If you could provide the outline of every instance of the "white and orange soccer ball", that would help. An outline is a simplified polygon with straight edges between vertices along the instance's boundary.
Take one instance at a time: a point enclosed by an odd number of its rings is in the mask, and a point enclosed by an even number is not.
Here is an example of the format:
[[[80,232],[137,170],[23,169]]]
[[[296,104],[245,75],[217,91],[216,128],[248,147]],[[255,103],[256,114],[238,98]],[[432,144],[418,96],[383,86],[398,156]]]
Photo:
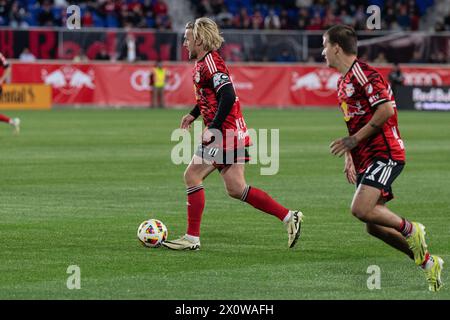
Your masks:
[[[154,248],[158,247],[167,239],[168,233],[167,227],[159,220],[155,219],[150,219],[141,223],[138,228],[137,232],[137,236],[139,240],[144,246]]]

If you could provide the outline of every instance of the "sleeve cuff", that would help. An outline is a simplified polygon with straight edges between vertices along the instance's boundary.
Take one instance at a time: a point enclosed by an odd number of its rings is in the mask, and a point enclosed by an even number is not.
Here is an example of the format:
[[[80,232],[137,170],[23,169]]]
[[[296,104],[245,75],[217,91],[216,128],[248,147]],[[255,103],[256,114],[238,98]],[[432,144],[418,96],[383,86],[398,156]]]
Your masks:
[[[383,99],[381,100],[374,102],[376,103],[371,104],[371,108],[372,106],[373,108],[378,106],[379,105],[389,101],[388,99]]]

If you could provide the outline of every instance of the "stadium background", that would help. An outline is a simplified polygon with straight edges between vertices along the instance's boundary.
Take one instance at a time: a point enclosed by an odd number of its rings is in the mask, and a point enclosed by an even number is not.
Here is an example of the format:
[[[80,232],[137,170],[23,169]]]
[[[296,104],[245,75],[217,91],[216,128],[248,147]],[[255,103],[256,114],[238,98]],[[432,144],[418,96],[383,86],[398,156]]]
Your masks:
[[[328,154],[329,141],[346,134],[341,112],[337,109],[335,88],[336,74],[325,66],[320,56],[323,30],[338,22],[355,26],[360,36],[360,57],[378,67],[387,78],[394,62],[399,62],[405,78],[399,109],[441,110],[434,112],[400,110],[400,128],[407,147],[408,167],[395,184],[397,199],[392,204],[393,209],[426,224],[431,237],[430,246],[448,262],[448,230],[450,137],[450,100],[450,1],[346,1],[295,0],[287,1],[226,0],[196,1],[156,0],[130,1],[0,0],[0,50],[12,64],[12,76],[1,102],[7,104],[5,113],[21,117],[23,126],[20,136],[11,136],[6,126],[1,128],[0,236],[1,248],[0,298],[156,299],[148,290],[149,283],[160,291],[157,299],[450,299],[448,289],[433,297],[426,292],[425,280],[406,258],[364,234],[362,226],[347,212],[353,190],[342,177],[342,163]],[[290,207],[303,209],[307,218],[304,235],[297,249],[288,253],[284,247],[286,232],[271,219],[227,198],[219,177],[213,176],[207,180],[207,202],[200,255],[159,250],[145,250],[137,245],[135,229],[145,218],[156,217],[167,223],[170,238],[185,232],[185,192],[182,181],[183,166],[176,166],[170,161],[171,133],[194,100],[190,64],[181,42],[186,21],[205,15],[212,17],[221,25],[226,42],[220,51],[229,65],[250,128],[280,128],[280,172],[275,176],[260,176],[258,166],[248,166],[248,181],[265,188]],[[148,76],[158,58],[169,71],[165,110],[147,110],[152,98]],[[382,290],[367,290],[367,266],[380,265],[382,272]],[[82,271],[82,290],[67,290],[68,265],[79,265]],[[81,6],[81,30],[68,30],[66,8],[72,4]],[[367,6],[374,4],[381,8],[381,30],[367,30]],[[35,102],[31,108],[45,108],[46,102],[33,101],[50,92],[51,98],[46,110],[27,110],[27,103]],[[48,84],[49,92],[39,91],[35,85]]]

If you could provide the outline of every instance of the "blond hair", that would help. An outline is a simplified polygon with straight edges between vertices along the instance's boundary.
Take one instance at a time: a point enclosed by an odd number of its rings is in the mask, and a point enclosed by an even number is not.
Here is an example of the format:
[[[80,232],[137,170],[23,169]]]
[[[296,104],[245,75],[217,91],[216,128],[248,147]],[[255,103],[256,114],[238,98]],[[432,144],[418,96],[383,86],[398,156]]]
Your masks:
[[[204,51],[218,50],[221,46],[224,41],[225,41],[221,34],[217,25],[214,21],[209,18],[203,17],[195,20],[195,22],[187,22],[185,29],[193,29],[193,37],[194,41],[201,40],[203,47]]]

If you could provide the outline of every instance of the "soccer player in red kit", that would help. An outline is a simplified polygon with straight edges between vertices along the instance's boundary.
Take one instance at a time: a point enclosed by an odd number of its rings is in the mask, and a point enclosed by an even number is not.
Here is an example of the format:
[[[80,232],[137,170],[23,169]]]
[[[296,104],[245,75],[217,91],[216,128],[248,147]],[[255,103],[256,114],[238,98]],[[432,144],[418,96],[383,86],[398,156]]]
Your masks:
[[[288,247],[292,248],[299,238],[303,214],[299,211],[289,210],[277,202],[265,192],[255,187],[247,185],[244,175],[244,163],[250,160],[247,148],[251,143],[248,134],[246,124],[242,115],[239,100],[236,95],[229,72],[224,61],[217,51],[224,41],[215,22],[208,18],[199,18],[193,23],[188,23],[186,27],[183,45],[188,49],[190,60],[196,60],[193,72],[193,79],[197,103],[191,112],[182,118],[180,127],[187,130],[194,120],[201,115],[206,127],[202,135],[202,142],[193,157],[184,174],[184,178],[187,189],[187,233],[179,239],[164,242],[163,245],[173,250],[198,250],[200,246],[200,227],[202,215],[205,204],[205,195],[202,183],[207,176],[217,169],[220,173],[228,193],[232,197],[243,201],[264,212],[272,215],[284,222],[288,232]]]
[[[3,54],[0,53],[0,66],[3,70],[3,73],[0,78],[0,97],[2,93],[2,86],[5,81],[9,76],[11,72],[11,68],[9,64],[3,55]],[[14,133],[18,133],[20,129],[20,120],[21,119],[17,118],[12,119],[2,114],[0,114],[0,122],[4,122],[10,124],[14,129]]]
[[[391,186],[393,182],[401,172],[405,164],[405,152],[398,125],[396,103],[390,86],[377,70],[357,59],[357,35],[350,26],[336,25],[327,30],[323,37],[323,55],[328,65],[342,74],[338,82],[338,100],[348,128],[349,136],[333,141],[330,146],[332,154],[340,156],[345,155],[345,166],[344,171],[349,182],[357,186],[351,206],[352,214],[365,223],[369,234],[380,239],[389,245],[403,252],[415,261],[424,271],[431,291],[438,291],[442,285],[440,276],[443,266],[443,259],[428,252],[423,225],[400,217],[386,207],[386,202],[393,198]]]

